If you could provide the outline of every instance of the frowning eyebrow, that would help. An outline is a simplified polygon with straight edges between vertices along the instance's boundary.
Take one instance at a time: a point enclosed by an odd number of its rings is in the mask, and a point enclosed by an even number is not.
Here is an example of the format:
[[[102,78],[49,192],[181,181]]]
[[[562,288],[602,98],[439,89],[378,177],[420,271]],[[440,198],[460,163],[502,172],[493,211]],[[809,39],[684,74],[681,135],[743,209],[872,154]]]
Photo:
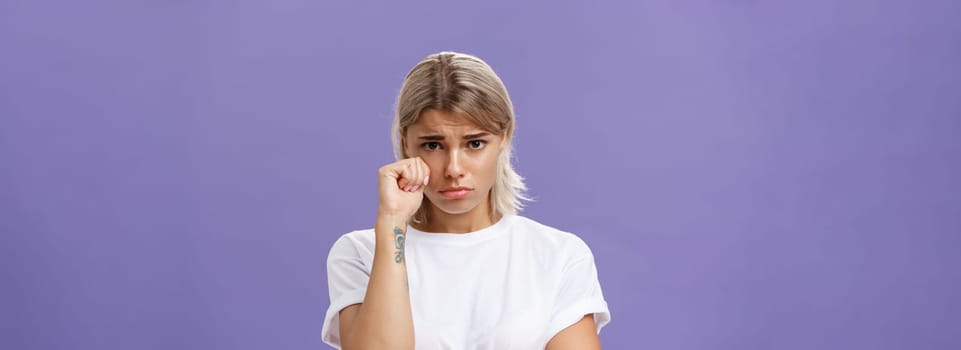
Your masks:
[[[441,135],[427,135],[425,136],[421,136],[417,138],[419,139],[433,141],[441,141],[445,139],[445,136]],[[476,139],[491,135],[486,132],[481,132],[479,133],[469,134],[464,136],[463,139],[468,140]]]

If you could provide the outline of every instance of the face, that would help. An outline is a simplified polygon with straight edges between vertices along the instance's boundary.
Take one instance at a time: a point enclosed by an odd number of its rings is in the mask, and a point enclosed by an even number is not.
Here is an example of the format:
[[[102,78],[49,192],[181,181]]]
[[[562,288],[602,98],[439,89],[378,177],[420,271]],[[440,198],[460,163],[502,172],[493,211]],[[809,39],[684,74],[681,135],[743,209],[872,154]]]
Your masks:
[[[423,191],[435,208],[449,214],[462,214],[477,210],[487,211],[487,203],[490,191],[496,179],[497,159],[505,144],[503,136],[492,134],[474,124],[460,114],[430,109],[423,112],[416,123],[409,126],[403,142],[409,157],[422,157],[430,169],[430,177],[428,187]]]

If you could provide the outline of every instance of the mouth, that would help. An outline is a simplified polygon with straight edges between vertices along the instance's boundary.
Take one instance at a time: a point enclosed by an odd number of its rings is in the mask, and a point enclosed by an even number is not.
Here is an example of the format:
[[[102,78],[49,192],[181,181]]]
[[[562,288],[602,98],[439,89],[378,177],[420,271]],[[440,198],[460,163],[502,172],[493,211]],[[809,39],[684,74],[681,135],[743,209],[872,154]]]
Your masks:
[[[460,199],[465,197],[473,190],[466,187],[456,187],[454,188],[450,188],[439,191],[442,196],[448,199]]]

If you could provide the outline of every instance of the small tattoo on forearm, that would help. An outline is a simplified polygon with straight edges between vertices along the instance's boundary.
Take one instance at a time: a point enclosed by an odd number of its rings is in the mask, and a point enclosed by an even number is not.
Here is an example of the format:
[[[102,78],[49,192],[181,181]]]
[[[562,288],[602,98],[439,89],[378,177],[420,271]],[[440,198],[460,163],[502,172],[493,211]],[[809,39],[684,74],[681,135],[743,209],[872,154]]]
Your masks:
[[[395,253],[395,262],[398,263],[404,262],[405,258],[405,234],[403,230],[399,227],[395,227],[394,231],[395,239],[395,246],[397,250]]]

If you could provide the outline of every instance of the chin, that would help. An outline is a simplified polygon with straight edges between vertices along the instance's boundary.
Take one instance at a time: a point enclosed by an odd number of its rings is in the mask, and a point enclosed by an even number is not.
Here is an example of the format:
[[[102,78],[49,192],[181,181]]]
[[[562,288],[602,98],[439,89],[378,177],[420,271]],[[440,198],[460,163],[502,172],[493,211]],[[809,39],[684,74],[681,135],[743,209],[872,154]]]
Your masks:
[[[469,212],[475,208],[476,208],[476,204],[470,205],[446,205],[442,206],[435,203],[435,207],[441,211],[447,214],[454,215],[464,214]]]
[[[431,200],[431,204],[440,211],[450,215],[456,215],[468,213],[477,207],[479,203],[478,201],[470,200],[465,198],[464,200],[451,201],[441,198],[438,200]]]

